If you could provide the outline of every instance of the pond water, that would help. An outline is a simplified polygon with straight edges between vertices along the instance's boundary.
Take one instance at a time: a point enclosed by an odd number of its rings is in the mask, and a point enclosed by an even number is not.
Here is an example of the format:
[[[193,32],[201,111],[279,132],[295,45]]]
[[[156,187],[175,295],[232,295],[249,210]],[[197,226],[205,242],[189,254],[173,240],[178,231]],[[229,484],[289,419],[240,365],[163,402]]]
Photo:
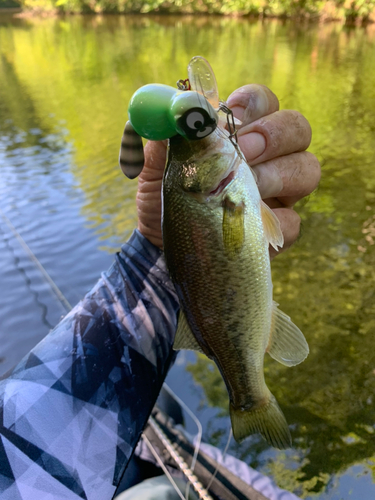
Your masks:
[[[136,225],[135,199],[136,183],[124,178],[116,163],[129,98],[139,86],[153,82],[172,84],[186,75],[186,67],[193,54],[207,57],[215,71],[223,99],[237,87],[252,82],[266,84],[280,97],[281,107],[297,109],[308,118],[314,131],[310,150],[322,161],[323,175],[319,190],[297,206],[303,220],[301,237],[292,249],[273,262],[275,299],[302,329],[312,349],[307,360],[296,368],[286,368],[267,358],[265,367],[267,382],[280,403],[291,426],[294,448],[285,452],[272,451],[259,437],[252,437],[240,446],[233,443],[229,451],[274,478],[277,484],[305,498],[371,500],[375,495],[375,236],[375,26],[348,30],[339,24],[315,25],[214,18],[90,17],[23,20],[0,16],[0,312],[0,373],[9,369],[56,324],[65,311],[13,232],[14,227],[71,303],[75,304],[109,266],[114,253]],[[183,351],[178,358],[168,379],[170,385],[195,411],[204,424],[205,439],[222,447],[229,429],[226,392],[217,371],[208,360]]]

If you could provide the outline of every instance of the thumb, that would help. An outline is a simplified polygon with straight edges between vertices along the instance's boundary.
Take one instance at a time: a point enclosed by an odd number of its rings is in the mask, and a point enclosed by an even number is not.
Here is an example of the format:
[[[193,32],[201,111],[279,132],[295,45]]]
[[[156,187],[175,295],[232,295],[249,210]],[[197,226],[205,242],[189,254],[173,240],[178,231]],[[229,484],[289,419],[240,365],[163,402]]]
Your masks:
[[[164,170],[166,161],[167,141],[148,141],[144,149],[145,161],[144,166],[140,175],[139,178],[140,181],[150,181],[161,180],[163,175]]]
[[[138,179],[137,205],[138,217],[138,230],[155,245],[162,248],[161,217],[161,188],[166,159],[167,141],[148,141],[145,147],[145,162],[144,167]]]

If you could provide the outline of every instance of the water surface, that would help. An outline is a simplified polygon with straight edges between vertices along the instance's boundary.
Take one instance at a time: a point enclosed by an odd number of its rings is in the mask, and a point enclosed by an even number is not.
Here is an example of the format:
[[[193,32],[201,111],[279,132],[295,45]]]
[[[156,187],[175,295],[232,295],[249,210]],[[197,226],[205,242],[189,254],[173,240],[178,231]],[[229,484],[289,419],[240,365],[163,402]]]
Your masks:
[[[186,77],[186,66],[192,55],[206,56],[215,70],[222,98],[239,86],[252,82],[268,85],[280,98],[281,107],[298,109],[308,118],[314,131],[311,149],[323,163],[323,179],[317,192],[297,206],[303,221],[301,238],[290,251],[273,261],[275,299],[303,330],[312,350],[307,360],[296,368],[286,368],[267,358],[266,379],[291,424],[294,448],[283,453],[272,450],[257,436],[231,448],[231,452],[274,477],[277,484],[307,498],[369,500],[375,498],[375,352],[373,348],[375,332],[375,27],[348,30],[338,24],[313,25],[214,18],[96,17],[19,20],[0,15],[0,252],[2,265],[0,271],[0,372],[8,370],[54,326],[65,311],[9,227],[9,219],[71,303],[75,304],[109,266],[114,253],[136,225],[135,199],[136,183],[124,178],[116,163],[129,98],[139,86],[153,82],[174,85],[177,79]],[[205,358],[181,352],[168,382],[194,409],[204,424],[206,440],[222,446],[229,428],[226,391],[215,367]]]

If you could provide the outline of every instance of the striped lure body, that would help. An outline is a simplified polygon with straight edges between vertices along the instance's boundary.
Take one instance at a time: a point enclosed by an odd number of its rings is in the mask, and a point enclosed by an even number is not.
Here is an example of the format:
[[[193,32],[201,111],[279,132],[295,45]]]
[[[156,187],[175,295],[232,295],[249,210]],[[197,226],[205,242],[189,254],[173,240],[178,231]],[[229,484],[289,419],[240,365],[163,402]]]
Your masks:
[[[135,131],[129,120],[125,126],[125,127],[121,142],[121,146],[119,159],[119,163],[124,175],[131,179],[136,178],[142,170],[144,165],[144,155],[142,139]]]

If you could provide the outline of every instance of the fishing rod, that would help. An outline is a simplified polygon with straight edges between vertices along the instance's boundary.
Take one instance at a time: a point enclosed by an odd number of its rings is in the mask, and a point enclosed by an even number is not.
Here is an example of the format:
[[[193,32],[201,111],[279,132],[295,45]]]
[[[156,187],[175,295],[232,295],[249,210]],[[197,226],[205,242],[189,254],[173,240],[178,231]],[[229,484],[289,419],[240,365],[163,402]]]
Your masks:
[[[192,419],[196,425],[198,430],[196,437],[196,444],[190,467],[194,472],[194,470],[197,459],[202,438],[203,431],[201,423],[194,413],[191,410],[182,399],[178,397],[170,387],[164,382],[163,387],[170,395],[185,411]],[[185,494],[186,500],[188,499],[190,484],[188,481]]]
[[[176,448],[163,431],[154,418],[150,415],[149,420],[149,424],[178,466],[181,471],[197,493],[200,500],[213,500],[197,477],[179,453]],[[184,500],[187,500],[188,491],[184,497],[180,492],[179,496]],[[145,442],[151,444],[146,434],[144,434]],[[167,471],[166,467],[164,465],[162,470]],[[174,481],[172,484],[176,487]]]
[[[269,500],[267,497],[258,491],[229,470],[222,464],[200,449],[194,469],[194,476],[199,478],[199,488],[203,487],[205,493],[210,495],[213,499],[238,500]],[[171,424],[171,418],[165,415],[163,411],[159,410],[156,405],[153,411],[146,428],[144,434],[151,443],[153,447],[159,449],[159,454],[164,456],[164,464],[173,466],[181,461],[188,462],[193,453],[194,447],[190,440],[186,437],[182,431]],[[177,453],[177,461],[169,449],[171,444],[173,452]],[[159,437],[162,432],[163,440]],[[186,470],[189,476],[190,471]],[[168,440],[167,444],[164,442]]]

